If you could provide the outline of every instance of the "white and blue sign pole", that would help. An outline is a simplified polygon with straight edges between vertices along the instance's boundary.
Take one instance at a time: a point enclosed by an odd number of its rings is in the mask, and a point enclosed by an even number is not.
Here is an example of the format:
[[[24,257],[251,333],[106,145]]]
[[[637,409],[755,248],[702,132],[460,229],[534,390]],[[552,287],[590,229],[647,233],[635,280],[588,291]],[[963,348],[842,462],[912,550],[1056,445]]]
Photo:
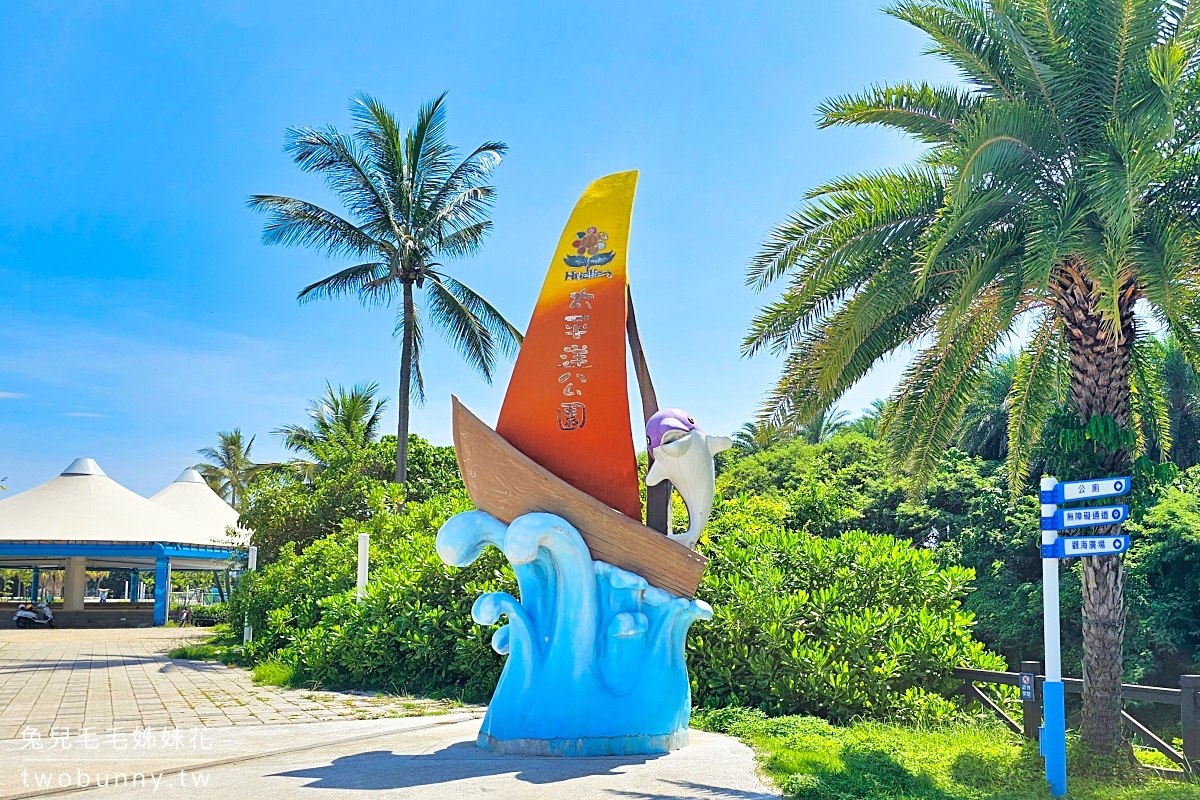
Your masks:
[[[1039,732],[1039,748],[1045,762],[1045,775],[1055,797],[1065,797],[1067,789],[1065,698],[1061,669],[1059,577],[1059,558],[1043,558],[1043,585],[1045,676],[1042,692],[1043,700],[1043,724]],[[1041,516],[1043,520],[1053,520],[1058,509],[1055,503],[1042,503]],[[1053,547],[1058,537],[1058,530],[1042,529],[1042,544]],[[1054,492],[1059,483],[1052,477],[1043,477],[1040,488],[1043,494]]]

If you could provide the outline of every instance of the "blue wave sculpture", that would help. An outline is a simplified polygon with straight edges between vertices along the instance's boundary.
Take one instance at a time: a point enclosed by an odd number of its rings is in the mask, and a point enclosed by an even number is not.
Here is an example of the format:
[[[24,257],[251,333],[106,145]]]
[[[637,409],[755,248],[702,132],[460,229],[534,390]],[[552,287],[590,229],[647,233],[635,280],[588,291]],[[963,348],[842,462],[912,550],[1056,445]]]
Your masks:
[[[505,615],[509,621],[493,633],[492,648],[508,656],[476,742],[481,748],[504,753],[576,756],[663,753],[686,745],[691,703],[684,651],[687,631],[694,621],[713,617],[709,604],[677,597],[647,584],[643,578],[603,562],[595,561],[577,530],[563,518],[547,513],[524,514],[507,526],[483,511],[457,513],[440,528],[436,543],[439,556],[450,566],[468,566],[489,545],[499,548],[514,567],[521,598],[498,592],[482,594],[473,605],[472,616],[479,625],[494,625]]]

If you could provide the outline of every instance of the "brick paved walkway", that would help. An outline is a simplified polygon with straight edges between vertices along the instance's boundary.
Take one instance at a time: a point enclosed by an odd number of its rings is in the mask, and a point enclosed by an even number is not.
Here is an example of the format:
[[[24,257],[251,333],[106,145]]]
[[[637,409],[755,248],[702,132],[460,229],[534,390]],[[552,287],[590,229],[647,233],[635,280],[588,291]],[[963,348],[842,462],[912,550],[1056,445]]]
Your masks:
[[[253,685],[248,670],[228,667],[218,662],[177,661],[166,658],[166,652],[177,645],[208,636],[203,629],[147,628],[98,630],[0,629],[0,739],[18,738],[27,727],[49,737],[52,728],[75,735],[87,727],[99,734],[143,728],[186,728],[407,716],[445,712],[451,705],[422,699],[286,689]]]

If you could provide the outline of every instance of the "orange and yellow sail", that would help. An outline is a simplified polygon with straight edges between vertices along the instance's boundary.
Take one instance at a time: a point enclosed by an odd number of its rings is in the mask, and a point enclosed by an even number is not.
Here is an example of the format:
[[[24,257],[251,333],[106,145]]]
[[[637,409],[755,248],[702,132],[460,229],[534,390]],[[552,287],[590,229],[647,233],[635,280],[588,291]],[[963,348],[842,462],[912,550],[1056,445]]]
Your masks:
[[[573,486],[640,522],[641,510],[627,390],[626,351],[627,255],[631,214],[638,173],[632,170],[604,177],[589,185],[573,210],[556,249],[516,363],[496,428],[497,432],[528,457]]]

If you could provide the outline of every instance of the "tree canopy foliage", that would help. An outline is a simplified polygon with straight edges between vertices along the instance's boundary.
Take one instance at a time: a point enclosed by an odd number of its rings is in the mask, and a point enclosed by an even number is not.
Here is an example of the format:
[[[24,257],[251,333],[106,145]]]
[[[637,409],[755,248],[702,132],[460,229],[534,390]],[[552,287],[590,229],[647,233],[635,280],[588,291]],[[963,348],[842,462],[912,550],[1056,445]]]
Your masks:
[[[785,355],[783,372],[764,411],[776,422],[804,423],[826,410],[883,358],[903,347],[917,352],[892,398],[883,426],[895,461],[913,475],[917,491],[935,473],[996,353],[1016,336],[1022,342],[1008,394],[1007,464],[1012,492],[1024,485],[1043,429],[1065,406],[1084,431],[1097,419],[1108,419],[1121,429],[1153,428],[1163,450],[1169,434],[1145,357],[1147,332],[1157,323],[1171,332],[1188,363],[1200,365],[1200,308],[1196,296],[1200,267],[1200,168],[1200,9],[1177,0],[1057,0],[901,0],[887,11],[927,35],[930,52],[957,69],[960,85],[891,84],[828,100],[820,108],[822,126],[878,125],[901,131],[927,146],[912,166],[836,178],[808,192],[804,204],[772,232],[749,268],[748,282],[762,289],[786,277],[786,291],[755,318],[743,347],[748,354],[764,349]],[[1119,752],[1121,639],[1125,614],[1121,561],[1099,557],[1084,564],[1088,679],[1083,698],[1083,738],[1092,749],[1115,757]],[[1148,441],[1143,435],[1105,453],[1103,474],[1124,473]]]

